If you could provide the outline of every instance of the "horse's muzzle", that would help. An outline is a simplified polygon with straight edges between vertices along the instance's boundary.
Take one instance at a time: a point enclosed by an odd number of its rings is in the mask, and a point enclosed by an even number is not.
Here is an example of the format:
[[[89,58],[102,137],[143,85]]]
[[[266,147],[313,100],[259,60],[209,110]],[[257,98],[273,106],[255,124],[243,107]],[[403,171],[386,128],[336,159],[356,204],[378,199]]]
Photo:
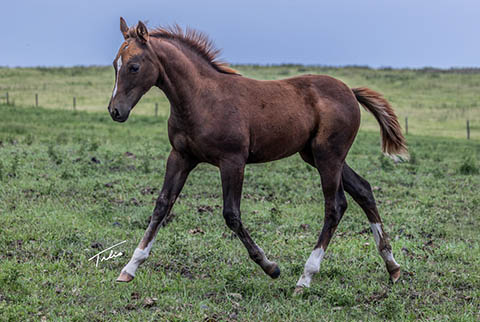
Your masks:
[[[121,113],[119,109],[118,108],[114,108],[110,105],[108,109],[111,116],[114,121],[119,122],[124,122],[128,119],[130,110],[126,113]]]

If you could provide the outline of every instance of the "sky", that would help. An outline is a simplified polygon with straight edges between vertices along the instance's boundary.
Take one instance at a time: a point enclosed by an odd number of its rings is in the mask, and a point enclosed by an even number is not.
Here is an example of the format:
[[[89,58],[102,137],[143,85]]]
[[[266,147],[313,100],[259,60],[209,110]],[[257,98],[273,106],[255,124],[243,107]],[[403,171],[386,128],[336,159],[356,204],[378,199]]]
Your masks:
[[[399,1],[377,0],[336,0],[332,1],[314,0],[244,0],[240,1],[216,0],[156,0],[115,0],[78,1],[58,0],[17,0],[13,1],[2,1],[0,20],[2,35],[0,51],[0,66],[51,66],[106,65],[111,64],[123,39],[119,29],[119,17],[123,16],[129,26],[141,20],[150,28],[177,23],[183,27],[190,26],[207,34],[222,51],[221,59],[233,64],[273,64],[292,63],[335,66],[354,65],[367,65],[373,67],[415,68],[430,67],[444,68],[459,67],[480,67],[480,0],[403,0]]]

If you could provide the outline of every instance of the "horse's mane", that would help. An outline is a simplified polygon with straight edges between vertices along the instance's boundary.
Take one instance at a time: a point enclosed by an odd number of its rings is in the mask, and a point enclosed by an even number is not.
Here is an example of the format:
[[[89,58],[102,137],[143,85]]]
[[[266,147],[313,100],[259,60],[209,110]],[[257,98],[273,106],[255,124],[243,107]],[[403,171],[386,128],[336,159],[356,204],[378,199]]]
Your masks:
[[[197,30],[186,27],[185,32],[180,26],[176,24],[168,27],[159,27],[149,31],[149,37],[162,38],[176,40],[185,45],[207,61],[213,68],[222,73],[239,75],[237,71],[229,67],[227,63],[218,60],[221,50],[217,49],[207,35]]]

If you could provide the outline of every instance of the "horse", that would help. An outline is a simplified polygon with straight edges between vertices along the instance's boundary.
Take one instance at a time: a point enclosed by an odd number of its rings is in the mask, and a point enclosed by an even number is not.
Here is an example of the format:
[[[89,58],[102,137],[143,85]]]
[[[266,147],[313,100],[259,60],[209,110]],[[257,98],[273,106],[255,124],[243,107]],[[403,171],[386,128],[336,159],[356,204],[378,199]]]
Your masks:
[[[108,109],[113,121],[125,122],[134,106],[151,87],[155,86],[164,92],[170,103],[170,115],[168,121],[168,133],[171,149],[167,162],[163,186],[156,201],[149,225],[127,265],[122,269],[117,281],[128,282],[133,280],[137,269],[148,257],[158,231],[169,214],[190,172],[202,161],[218,167],[221,175],[223,202],[223,216],[227,225],[238,237],[247,249],[249,256],[268,275],[274,279],[280,276],[279,265],[269,259],[252,238],[242,223],[240,207],[245,164],[268,162],[288,157],[298,152],[305,162],[318,170],[324,197],[324,223],[317,242],[304,266],[304,270],[296,285],[295,292],[300,292],[310,286],[313,275],[318,272],[327,247],[347,207],[344,190],[360,205],[369,220],[378,251],[384,261],[392,283],[400,278],[400,266],[394,259],[388,236],[383,227],[370,184],[347,165],[345,159],[358,131],[360,123],[360,105],[373,114],[380,126],[383,153],[395,157],[408,158],[407,146],[394,110],[382,95],[368,88],[351,88],[339,80],[325,75],[304,75],[278,80],[261,81],[245,77],[218,59],[219,52],[206,35],[193,29],[184,30],[177,25],[149,30],[141,20],[136,26],[128,27],[124,19],[120,17],[120,29],[124,39],[113,62],[115,73],[115,83]]]

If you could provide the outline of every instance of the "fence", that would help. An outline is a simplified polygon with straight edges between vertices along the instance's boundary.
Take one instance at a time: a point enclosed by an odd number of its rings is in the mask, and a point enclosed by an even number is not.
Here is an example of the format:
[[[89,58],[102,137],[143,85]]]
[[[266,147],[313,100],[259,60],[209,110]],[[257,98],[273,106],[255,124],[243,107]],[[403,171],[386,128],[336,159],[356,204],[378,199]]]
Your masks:
[[[5,105],[9,105],[13,106],[15,105],[8,92],[6,92],[5,95],[0,95],[0,105],[3,101]],[[470,120],[468,118],[466,121],[466,136],[467,140],[470,140],[471,136]],[[409,122],[408,117],[405,117],[405,125],[404,130],[406,135],[410,134],[409,133]],[[33,106],[38,107],[39,105],[39,97],[38,93],[35,93],[34,99],[35,105]],[[73,96],[72,105],[73,110],[75,111],[77,106],[77,100],[75,96]],[[158,117],[158,103],[154,103],[154,113],[155,117]]]
[[[10,101],[9,94],[7,91],[6,94],[4,96],[0,96],[0,104],[3,100],[4,103],[2,104],[9,105],[14,105],[13,102]]]
[[[4,95],[0,95],[0,104],[3,104],[13,106],[15,105],[8,92],[7,91]],[[40,97],[38,93],[34,93],[34,106],[39,108],[40,104]],[[76,110],[77,106],[77,100],[76,96],[72,96],[72,106],[73,110]],[[154,113],[155,117],[158,117],[159,105],[160,104],[156,103],[154,105]]]

